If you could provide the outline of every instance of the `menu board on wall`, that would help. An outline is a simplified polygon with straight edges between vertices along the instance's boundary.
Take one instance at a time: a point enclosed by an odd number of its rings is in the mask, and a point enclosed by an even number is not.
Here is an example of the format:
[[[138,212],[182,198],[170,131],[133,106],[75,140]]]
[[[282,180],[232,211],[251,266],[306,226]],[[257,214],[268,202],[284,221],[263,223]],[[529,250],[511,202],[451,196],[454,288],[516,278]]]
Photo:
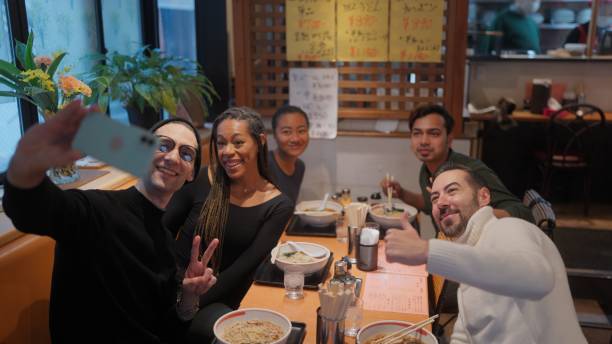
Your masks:
[[[337,18],[338,42],[338,59],[342,61],[388,61],[388,45],[389,33],[388,20],[389,10],[388,1],[376,0],[338,0]]]
[[[334,61],[336,57],[336,49],[335,0],[286,0],[286,34],[287,60],[292,61]]]
[[[390,35],[389,43],[390,45],[389,60],[394,61],[425,62],[441,62],[441,48],[443,28],[444,0],[391,0]]]
[[[311,138],[317,138],[334,139],[337,135],[338,91],[338,71],[334,68],[290,68],[289,73],[289,104],[300,107],[307,113],[310,123],[310,127],[309,134]]]

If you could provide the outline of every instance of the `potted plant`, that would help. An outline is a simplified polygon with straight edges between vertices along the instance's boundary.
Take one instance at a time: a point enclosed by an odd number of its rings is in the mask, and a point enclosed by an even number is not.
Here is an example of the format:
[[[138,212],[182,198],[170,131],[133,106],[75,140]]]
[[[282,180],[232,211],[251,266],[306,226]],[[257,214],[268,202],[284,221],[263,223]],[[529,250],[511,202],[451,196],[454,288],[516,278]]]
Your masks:
[[[183,108],[194,122],[203,122],[208,113],[207,103],[211,103],[213,98],[218,96],[210,80],[203,74],[199,65],[192,61],[177,57],[162,54],[160,50],[143,47],[131,56],[114,52],[101,56],[104,62],[94,68],[91,85],[94,93],[92,97],[101,107],[104,112],[110,100],[120,100],[127,111],[131,123],[137,125],[148,128],[158,120],[160,110],[165,110],[174,117]]]
[[[27,101],[36,106],[44,119],[48,119],[56,113],[63,105],[68,103],[80,96],[91,96],[92,92],[89,86],[73,76],[67,75],[68,67],[57,73],[59,65],[66,54],[65,52],[57,53],[52,57],[46,56],[33,56],[33,42],[34,36],[31,31],[25,44],[16,40],[15,55],[19,65],[0,59],[0,83],[6,86],[0,92],[0,96],[9,97],[16,97]],[[53,168],[48,173],[49,177],[57,184],[73,182],[80,177],[75,165]],[[11,91],[3,90],[7,88]]]

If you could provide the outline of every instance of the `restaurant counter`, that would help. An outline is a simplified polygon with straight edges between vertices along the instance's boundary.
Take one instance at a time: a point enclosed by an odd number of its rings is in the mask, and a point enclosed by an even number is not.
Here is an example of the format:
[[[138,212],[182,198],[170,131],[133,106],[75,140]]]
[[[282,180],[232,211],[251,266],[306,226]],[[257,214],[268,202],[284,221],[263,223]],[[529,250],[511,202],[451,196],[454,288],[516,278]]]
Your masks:
[[[257,284],[253,284],[241,304],[240,308],[267,308],[281,313],[288,317],[291,321],[302,322],[306,324],[306,335],[304,343],[316,343],[316,310],[320,305],[317,291],[304,289],[304,299],[290,300],[284,296],[285,288]],[[383,320],[400,320],[414,323],[426,319],[428,315],[428,303],[427,274],[423,266],[410,268],[406,267],[419,276],[410,276],[419,279],[418,284],[423,287],[419,297],[413,297],[411,301],[419,300],[420,304],[411,306],[422,310],[421,314],[392,312],[367,309],[368,305],[373,303],[366,300],[368,291],[368,279],[373,278],[370,282],[374,283],[375,276],[378,281],[386,275],[390,277],[398,277],[397,272],[381,268],[384,257],[379,255],[379,271],[368,273],[358,270],[356,266],[351,267],[350,273],[364,280],[361,295],[364,302],[363,318],[361,323],[362,327],[373,322]],[[347,255],[347,244],[340,242],[334,237],[290,236],[284,233],[280,241],[311,242],[326,246],[333,252],[335,261]],[[376,294],[381,302],[384,300],[394,302],[398,304],[408,299],[411,291],[407,290],[408,286],[394,285],[393,278],[389,278],[390,282],[377,290]],[[333,277],[333,263],[326,280],[327,281]],[[401,294],[402,300],[394,300],[391,296]],[[346,343],[353,343],[355,338],[345,337]],[[391,264],[396,269],[404,269],[398,264]],[[385,242],[380,240],[381,245]],[[380,252],[384,252],[381,247]]]

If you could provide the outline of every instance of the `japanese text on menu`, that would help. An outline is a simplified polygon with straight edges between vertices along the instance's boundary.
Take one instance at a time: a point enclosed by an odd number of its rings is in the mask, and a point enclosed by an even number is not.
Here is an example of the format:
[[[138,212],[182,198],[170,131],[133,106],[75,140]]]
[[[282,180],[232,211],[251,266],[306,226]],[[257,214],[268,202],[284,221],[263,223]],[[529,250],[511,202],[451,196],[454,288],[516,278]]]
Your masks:
[[[287,60],[292,61],[334,61],[336,56],[335,7],[335,1],[331,0],[286,0],[286,30]]]
[[[301,107],[308,115],[310,122],[310,127],[309,134],[311,138],[320,138],[333,139],[337,136],[338,88],[338,71],[334,68],[291,68],[289,72],[289,104]]]
[[[443,22],[444,0],[391,0],[390,37],[390,50],[389,57],[391,61],[437,62],[441,62],[441,47],[443,28]]]
[[[388,1],[384,0],[338,0],[338,59],[342,61],[388,61],[388,18],[389,12]]]

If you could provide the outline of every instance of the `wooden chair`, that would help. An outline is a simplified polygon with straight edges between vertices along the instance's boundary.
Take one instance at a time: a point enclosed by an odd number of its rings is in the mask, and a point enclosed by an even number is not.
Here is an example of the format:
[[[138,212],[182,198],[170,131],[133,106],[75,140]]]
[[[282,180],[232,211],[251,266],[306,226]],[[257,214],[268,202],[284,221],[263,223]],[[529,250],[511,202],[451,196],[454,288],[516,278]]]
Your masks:
[[[548,122],[546,132],[546,152],[536,152],[536,157],[542,167],[543,176],[541,192],[544,197],[550,198],[553,173],[563,170],[572,176],[581,175],[583,179],[583,186],[584,216],[588,215],[590,199],[591,183],[591,164],[593,153],[597,151],[598,147],[594,133],[596,127],[605,128],[606,121],[604,112],[596,106],[588,104],[576,104],[566,106],[552,114]]]

